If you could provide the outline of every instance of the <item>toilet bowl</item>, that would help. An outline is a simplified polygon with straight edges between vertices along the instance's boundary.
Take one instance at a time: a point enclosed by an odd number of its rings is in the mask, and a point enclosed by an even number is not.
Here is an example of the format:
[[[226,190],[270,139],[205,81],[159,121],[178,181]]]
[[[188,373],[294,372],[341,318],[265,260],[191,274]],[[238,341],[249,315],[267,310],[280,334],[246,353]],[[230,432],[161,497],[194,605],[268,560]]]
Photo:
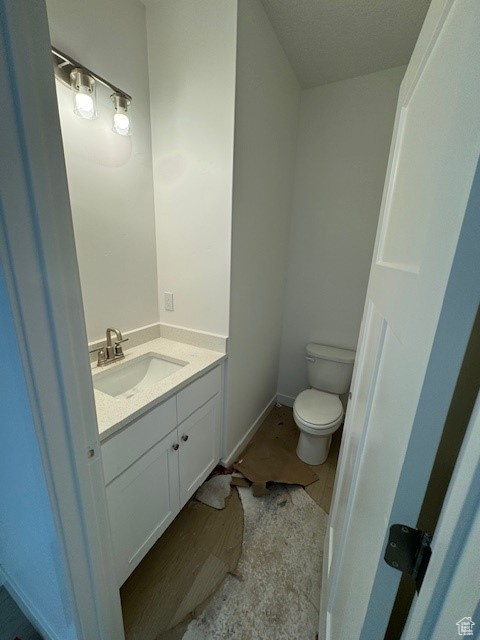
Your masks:
[[[296,452],[300,459],[310,465],[317,465],[325,462],[328,456],[333,433],[339,428],[343,421],[344,411],[339,395],[349,390],[355,355],[354,351],[312,343],[306,346],[308,369],[308,379],[312,388],[302,391],[295,400],[293,408],[293,414],[294,420],[300,431]]]
[[[295,401],[293,409],[294,421],[300,430],[300,434],[297,446],[297,456],[307,464],[314,465],[322,464],[327,459],[333,433],[342,425],[344,414],[342,403],[337,395],[328,393],[314,389],[308,389],[299,394]]]

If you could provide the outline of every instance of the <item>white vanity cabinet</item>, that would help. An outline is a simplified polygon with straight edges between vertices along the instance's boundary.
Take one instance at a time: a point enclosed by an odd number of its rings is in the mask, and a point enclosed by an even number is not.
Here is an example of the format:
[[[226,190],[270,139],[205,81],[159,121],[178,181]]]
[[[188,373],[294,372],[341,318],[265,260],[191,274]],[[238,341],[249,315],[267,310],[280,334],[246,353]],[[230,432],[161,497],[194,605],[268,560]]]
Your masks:
[[[135,420],[121,431],[102,443],[102,450],[107,498],[116,565],[118,584],[122,584],[139,563],[218,462],[220,455],[220,442],[222,411],[221,376],[220,365],[183,389],[179,393]]]

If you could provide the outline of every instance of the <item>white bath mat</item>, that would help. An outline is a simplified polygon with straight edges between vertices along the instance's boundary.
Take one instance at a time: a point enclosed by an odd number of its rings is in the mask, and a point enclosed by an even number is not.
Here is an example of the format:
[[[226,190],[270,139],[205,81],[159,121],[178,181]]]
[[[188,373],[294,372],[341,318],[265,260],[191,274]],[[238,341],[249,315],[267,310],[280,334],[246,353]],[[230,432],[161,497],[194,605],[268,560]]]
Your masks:
[[[229,575],[201,615],[190,623],[182,640],[314,640],[318,631],[318,622],[323,544],[326,529],[327,515],[308,495],[303,488],[279,485],[273,489],[271,494],[260,498],[254,498],[250,488],[239,488],[245,517],[242,555],[237,570],[239,577]]]

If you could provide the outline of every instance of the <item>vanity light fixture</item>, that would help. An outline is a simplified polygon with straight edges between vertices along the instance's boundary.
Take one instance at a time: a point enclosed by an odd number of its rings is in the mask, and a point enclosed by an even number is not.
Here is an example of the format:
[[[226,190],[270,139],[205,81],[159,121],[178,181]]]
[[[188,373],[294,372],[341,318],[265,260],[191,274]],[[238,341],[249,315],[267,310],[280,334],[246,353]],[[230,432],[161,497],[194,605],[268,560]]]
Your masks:
[[[96,101],[96,84],[94,78],[81,68],[76,68],[71,71],[70,76],[74,102],[74,112],[78,115],[86,119],[91,120],[97,118]]]
[[[113,131],[121,135],[126,136],[131,135],[131,126],[130,117],[127,113],[130,103],[130,99],[123,93],[116,92],[112,94],[111,98],[114,104],[113,125]]]
[[[102,85],[114,92],[111,97],[114,103],[115,112],[113,118],[113,130],[120,135],[131,135],[131,125],[130,118],[127,112],[132,100],[131,96],[111,83],[54,47],[51,48],[54,60],[54,69],[56,78],[64,84],[73,90],[74,112],[83,118],[91,120],[97,117],[96,94],[96,84]]]

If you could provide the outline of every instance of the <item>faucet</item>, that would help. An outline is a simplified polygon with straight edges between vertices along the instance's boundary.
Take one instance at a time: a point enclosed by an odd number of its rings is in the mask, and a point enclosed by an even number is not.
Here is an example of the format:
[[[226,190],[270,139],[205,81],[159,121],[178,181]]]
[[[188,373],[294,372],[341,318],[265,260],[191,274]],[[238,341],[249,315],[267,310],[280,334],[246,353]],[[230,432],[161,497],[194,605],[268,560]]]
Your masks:
[[[105,366],[111,363],[124,358],[125,356],[121,344],[122,343],[128,340],[128,338],[124,339],[120,330],[113,328],[106,328],[106,346],[96,350],[98,354],[97,366]],[[112,334],[115,334],[116,339],[112,342]]]
[[[113,328],[106,328],[106,344],[105,351],[107,359],[111,359],[116,357],[124,357],[123,351],[120,343],[124,341],[120,330]],[[112,343],[112,333],[115,333],[117,339],[115,342],[115,347]]]

